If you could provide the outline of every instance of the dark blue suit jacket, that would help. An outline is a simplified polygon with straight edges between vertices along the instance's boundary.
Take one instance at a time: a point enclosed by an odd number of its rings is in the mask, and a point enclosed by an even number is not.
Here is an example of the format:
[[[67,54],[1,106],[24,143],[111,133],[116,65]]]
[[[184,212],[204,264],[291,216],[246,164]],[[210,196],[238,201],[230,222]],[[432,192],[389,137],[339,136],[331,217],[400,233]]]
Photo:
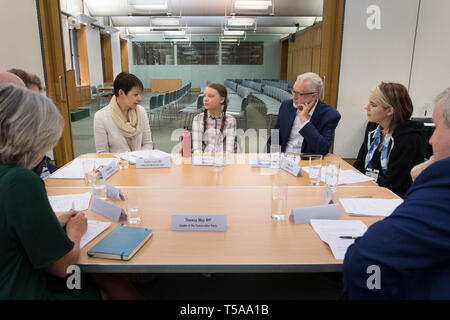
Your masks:
[[[450,156],[432,164],[419,175],[406,194],[403,203],[397,207],[391,215],[380,221],[371,225],[362,237],[356,239],[354,243],[347,249],[343,264],[343,278],[344,288],[348,298],[357,299],[450,299],[450,191]],[[370,266],[378,266],[378,272],[373,270],[367,271]],[[376,274],[379,281],[379,286],[374,286],[376,282]]]
[[[299,132],[304,138],[301,150],[302,153],[312,153],[326,155],[329,151],[331,145],[333,141],[335,129],[340,121],[341,116],[337,110],[319,100],[309,123],[304,126]],[[282,102],[274,129],[279,129],[279,144],[281,145],[282,153],[285,150],[297,112],[297,110],[293,105],[293,100],[289,99]],[[269,138],[266,149],[267,152],[270,152],[271,138]]]

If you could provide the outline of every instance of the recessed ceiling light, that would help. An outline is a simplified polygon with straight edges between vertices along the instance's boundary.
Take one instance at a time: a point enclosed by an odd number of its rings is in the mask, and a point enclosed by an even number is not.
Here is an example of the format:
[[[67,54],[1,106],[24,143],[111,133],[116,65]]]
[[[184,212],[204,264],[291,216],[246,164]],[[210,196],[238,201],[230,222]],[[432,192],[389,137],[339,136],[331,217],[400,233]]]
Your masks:
[[[248,10],[265,10],[272,6],[272,1],[266,1],[264,0],[258,1],[240,0],[236,0],[235,3],[235,9]]]
[[[224,35],[239,36],[243,36],[245,33],[245,31],[241,30],[224,30]]]
[[[168,8],[167,1],[163,0],[130,0],[129,3],[134,8],[138,10],[167,10]]]
[[[180,22],[178,18],[153,18],[151,19],[151,23],[152,25],[163,26],[177,26],[181,23]]]
[[[228,18],[228,25],[231,26],[250,26],[254,24],[255,20],[254,18],[246,18],[230,17],[232,18]]]

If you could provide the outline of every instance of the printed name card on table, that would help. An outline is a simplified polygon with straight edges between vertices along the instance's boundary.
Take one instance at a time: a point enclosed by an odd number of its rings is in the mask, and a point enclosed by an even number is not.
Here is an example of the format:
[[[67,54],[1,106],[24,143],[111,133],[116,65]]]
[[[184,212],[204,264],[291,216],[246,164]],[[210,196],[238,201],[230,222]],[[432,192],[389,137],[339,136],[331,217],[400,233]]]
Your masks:
[[[136,159],[136,168],[140,169],[141,168],[169,168],[171,165],[170,161],[170,157],[161,157],[163,158],[155,157],[151,157],[151,156],[147,158],[143,158],[141,157]]]
[[[253,157],[255,158],[251,158],[251,167],[268,168],[271,166],[271,161],[270,157]]]
[[[115,222],[119,222],[120,218],[126,219],[128,215],[124,212],[122,208],[106,201],[96,197],[94,197],[92,202],[91,209],[93,211]]]
[[[193,156],[192,159],[192,165],[201,166],[214,166],[216,165],[221,166],[225,166],[226,164],[226,159],[225,157],[221,158],[216,158],[213,156],[204,156],[198,155],[200,156]],[[218,164],[215,163],[218,162]]]
[[[121,191],[117,188],[107,183],[105,183],[107,197],[116,200],[125,200],[125,198]]]
[[[294,221],[295,224],[300,224],[309,223],[311,219],[327,219],[332,220],[340,218],[340,210],[339,205],[333,202],[333,193],[328,185],[324,190],[323,197],[323,205],[303,208],[293,208],[290,215],[290,219]]]
[[[114,173],[118,172],[118,166],[116,161],[112,161],[112,162],[107,165],[108,166],[99,167],[98,170],[102,175],[103,179],[105,179],[105,180],[112,176]]]
[[[332,220],[340,218],[340,209],[339,204],[333,204],[329,205],[323,205],[310,207],[300,208],[296,208],[292,209],[290,216],[290,220],[293,220],[295,224],[300,224],[309,223],[311,219],[327,219]]]
[[[172,214],[172,231],[226,231],[227,227],[226,218],[226,214],[215,214],[211,215],[205,214]]]
[[[280,159],[280,168],[286,171],[295,176],[298,176],[300,173],[300,176],[303,176],[303,173],[301,168],[298,164],[298,162],[296,158],[284,157]]]

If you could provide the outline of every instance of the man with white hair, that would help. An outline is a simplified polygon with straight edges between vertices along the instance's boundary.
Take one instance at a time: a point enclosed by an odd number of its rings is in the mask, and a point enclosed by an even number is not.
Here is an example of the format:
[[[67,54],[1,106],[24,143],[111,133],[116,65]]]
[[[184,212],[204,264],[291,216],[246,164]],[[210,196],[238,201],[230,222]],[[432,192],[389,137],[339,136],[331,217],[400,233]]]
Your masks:
[[[279,109],[278,117],[274,129],[279,130],[278,143],[281,147],[281,152],[294,153],[313,153],[325,155],[329,152],[330,147],[333,141],[335,129],[340,121],[341,116],[336,109],[320,101],[319,97],[323,87],[322,79],[315,73],[310,72],[299,75],[293,87],[293,98],[288,100],[283,101]],[[275,144],[271,137],[268,141],[267,146],[267,151],[269,152],[271,143]]]
[[[432,117],[436,127],[430,141],[433,147],[434,157],[417,177],[406,194],[403,203],[387,218],[372,225],[362,237],[356,239],[354,244],[349,247],[344,258],[343,274],[344,286],[348,298],[353,299],[450,299],[450,108],[450,87],[435,98],[435,106]]]

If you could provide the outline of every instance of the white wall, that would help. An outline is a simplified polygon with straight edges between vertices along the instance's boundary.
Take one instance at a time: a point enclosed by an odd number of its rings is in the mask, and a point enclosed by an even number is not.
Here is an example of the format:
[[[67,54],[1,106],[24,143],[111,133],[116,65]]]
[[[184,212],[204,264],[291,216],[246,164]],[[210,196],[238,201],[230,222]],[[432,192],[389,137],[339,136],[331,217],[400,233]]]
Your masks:
[[[346,0],[345,7],[344,25],[337,108],[342,116],[341,120],[336,130],[334,149],[334,153],[343,158],[355,158],[363,140],[364,130],[367,123],[366,113],[364,107],[368,101],[371,89],[382,81],[387,82],[398,82],[408,87],[411,67],[418,10],[419,0]],[[381,10],[381,29],[369,30],[366,23],[371,14],[367,14],[366,10],[371,5],[378,5]]]
[[[122,70],[121,61],[120,40],[120,36],[119,31],[115,33],[111,34],[111,44],[112,54],[113,74],[114,79]]]
[[[421,1],[416,41],[409,92],[414,103],[414,115],[419,116],[424,116],[424,109],[428,109],[427,116],[431,116],[433,101],[434,97],[448,87],[450,87],[450,19],[447,18],[450,11],[450,1],[446,0],[434,0],[432,1]]]
[[[90,86],[96,85],[103,84],[103,72],[102,65],[101,46],[100,33],[98,29],[87,25],[86,28],[86,36],[88,55],[89,68],[90,80]]]
[[[43,84],[45,86],[44,71],[41,49],[37,10],[35,1],[25,0],[15,0],[13,1],[3,1],[0,13],[0,20],[1,40],[2,44],[0,48],[0,70],[7,70],[13,68],[19,68],[36,75],[40,77]]]

